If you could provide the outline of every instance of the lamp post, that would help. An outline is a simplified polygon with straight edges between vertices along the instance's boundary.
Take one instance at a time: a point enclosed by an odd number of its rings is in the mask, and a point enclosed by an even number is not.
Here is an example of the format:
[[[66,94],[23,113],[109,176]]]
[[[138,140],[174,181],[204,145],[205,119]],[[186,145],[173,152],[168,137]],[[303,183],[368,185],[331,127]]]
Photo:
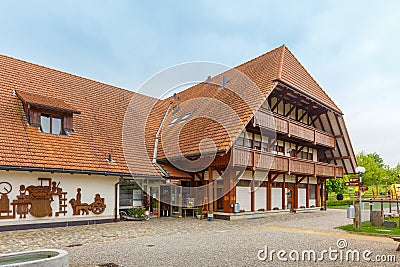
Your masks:
[[[360,166],[359,165],[356,169],[357,174],[358,172],[359,178],[359,191],[358,189],[359,195],[359,229],[362,230],[362,194],[361,190],[362,182],[362,176],[364,172],[365,174],[365,168]]]

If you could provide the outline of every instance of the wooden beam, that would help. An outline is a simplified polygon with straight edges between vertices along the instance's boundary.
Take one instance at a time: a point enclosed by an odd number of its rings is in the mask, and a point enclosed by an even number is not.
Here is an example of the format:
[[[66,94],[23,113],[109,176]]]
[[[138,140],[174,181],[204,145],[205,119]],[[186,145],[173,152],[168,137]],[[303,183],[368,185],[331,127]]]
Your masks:
[[[286,186],[285,183],[285,173],[283,176],[282,191],[282,209],[285,209],[286,200],[285,187]]]
[[[306,208],[309,208],[309,177],[307,177],[306,193]]]
[[[272,112],[280,103],[280,101],[281,103],[288,92],[287,91],[283,93],[280,97],[279,99],[278,96],[277,97],[276,95],[277,101],[271,109]]]
[[[251,203],[251,211],[254,212],[255,210],[255,191],[254,193],[255,189],[255,179],[254,174],[255,176],[255,171],[252,171],[252,175],[251,188],[251,193],[250,191],[251,195],[250,197]]]
[[[321,125],[322,130],[326,132],[325,128],[323,124],[320,115],[318,119]],[[332,133],[333,131],[333,129],[331,124],[330,123],[327,113],[325,114],[327,118],[328,124],[330,127]],[[333,151],[332,150],[328,150],[331,152],[332,157],[334,157]],[[324,152],[325,158],[328,158],[326,154],[326,149]],[[336,161],[335,159],[335,165],[338,165]]]
[[[281,173],[276,173],[278,174],[275,174],[273,178],[269,179],[270,184],[271,183],[275,181],[278,177],[280,174]]]
[[[315,122],[320,116],[321,115],[315,115],[316,117],[312,119],[310,123],[308,124],[312,126]]]
[[[299,98],[296,102],[291,104],[292,105],[288,112],[286,113],[285,117],[289,117],[288,116],[297,106],[299,102]]]
[[[266,183],[267,186],[266,195],[267,193],[266,198],[266,210],[271,210],[272,203],[270,202],[272,202],[272,198],[271,193],[272,195],[271,184],[270,180],[271,178],[271,173],[268,173],[268,181]]]
[[[326,160],[330,161],[335,160],[350,159],[352,158],[349,156],[341,156],[343,157],[338,156],[340,157],[326,158]]]
[[[219,168],[215,168],[216,171],[218,172],[219,176],[222,176],[222,172]]]
[[[306,178],[308,177],[306,176],[302,176],[302,178],[296,181],[298,182],[295,183],[299,184]]]
[[[199,181],[204,181],[204,175],[200,175],[199,173],[195,173],[195,176],[199,178],[201,180]]]
[[[303,150],[304,146],[302,146],[298,149],[296,149],[296,155],[297,157],[297,153],[301,152]]]
[[[340,133],[340,134],[344,136],[344,134],[339,122],[338,115],[336,114],[334,114],[335,117],[337,122]],[[343,142],[345,146],[346,152],[347,150],[348,155],[351,155],[350,150],[348,147],[347,143],[345,142]],[[348,171],[345,164],[344,163],[342,159],[343,166],[346,172],[348,173]],[[352,161],[350,159],[350,163],[352,166],[354,170],[356,166],[354,166]],[[340,152],[339,148],[338,151]]]
[[[309,113],[314,107],[312,104],[302,115],[298,120],[299,121],[301,121],[304,117],[305,115],[309,114]]]

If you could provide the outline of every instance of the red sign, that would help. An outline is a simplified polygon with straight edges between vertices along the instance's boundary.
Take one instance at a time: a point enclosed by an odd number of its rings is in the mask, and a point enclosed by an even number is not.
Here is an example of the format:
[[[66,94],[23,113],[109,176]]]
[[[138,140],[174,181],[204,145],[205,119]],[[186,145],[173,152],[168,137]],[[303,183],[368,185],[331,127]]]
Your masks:
[[[358,183],[359,182],[359,178],[349,178],[349,182],[357,182]]]
[[[368,190],[368,186],[362,186],[360,187],[361,191],[367,191]]]
[[[346,182],[345,181],[344,186],[359,186],[359,182]]]

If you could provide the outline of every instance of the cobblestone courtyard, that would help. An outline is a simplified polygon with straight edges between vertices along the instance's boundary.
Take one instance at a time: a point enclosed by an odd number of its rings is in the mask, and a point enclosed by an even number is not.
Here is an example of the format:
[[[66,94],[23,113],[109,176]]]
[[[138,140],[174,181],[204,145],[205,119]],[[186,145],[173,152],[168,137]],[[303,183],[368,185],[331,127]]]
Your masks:
[[[325,261],[311,263],[307,262],[279,261],[275,255],[272,262],[260,261],[257,256],[259,250],[284,250],[288,252],[292,250],[314,250],[318,252],[331,248],[337,250],[337,239],[345,239],[348,246],[342,250],[357,249],[362,252],[367,249],[373,252],[371,259],[376,255],[393,255],[400,256],[396,250],[397,244],[387,237],[376,237],[350,234],[333,228],[352,222],[346,218],[345,210],[330,210],[326,212],[315,212],[291,214],[271,214],[267,218],[237,221],[226,221],[218,220],[211,222],[189,218],[163,218],[140,222],[125,222],[62,228],[41,229],[10,232],[0,232],[0,238],[1,244],[0,249],[2,253],[43,248],[60,248],[68,251],[71,266],[94,266],[109,263],[113,263],[122,266],[239,266],[269,265],[290,266],[296,265],[305,266],[340,266],[344,265],[353,266],[397,266],[396,263],[382,263],[361,261],[357,262],[331,261],[326,254]]]

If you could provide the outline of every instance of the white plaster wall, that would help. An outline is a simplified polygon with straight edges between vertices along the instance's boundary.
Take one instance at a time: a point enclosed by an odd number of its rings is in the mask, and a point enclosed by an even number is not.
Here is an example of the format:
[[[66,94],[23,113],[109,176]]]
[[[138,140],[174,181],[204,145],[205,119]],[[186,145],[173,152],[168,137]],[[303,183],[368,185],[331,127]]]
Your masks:
[[[309,177],[309,184],[317,184],[317,178],[315,177]]]
[[[280,209],[282,209],[282,189],[280,188],[271,188],[271,208],[274,209],[276,207]]]
[[[253,137],[253,133],[249,132],[247,132],[246,131],[245,136],[247,139],[252,139]]]
[[[252,171],[250,171],[246,170],[240,178],[240,179],[245,180],[250,180],[254,179],[252,177]]]
[[[259,171],[255,171],[254,176],[255,180],[260,181],[264,181],[268,180],[268,173],[266,172]]]
[[[312,149],[313,153],[313,161],[317,162],[317,157],[318,153],[317,155],[317,149],[312,148],[314,149]]]
[[[304,188],[298,188],[298,207],[300,208],[302,206],[306,207],[306,189]]]
[[[255,209],[256,211],[259,209],[266,209],[266,205],[267,193],[266,187],[257,187],[255,191]]]
[[[296,181],[296,177],[291,175],[286,175],[285,178],[285,182],[291,183],[295,183]]]
[[[268,101],[265,101],[262,105],[262,107],[266,109],[270,109],[269,104],[268,106]],[[273,98],[271,102],[273,106],[273,103],[277,101],[273,101],[276,99]]]
[[[36,172],[12,171],[0,171],[0,182],[9,182],[13,188],[11,192],[8,196],[10,203],[18,197],[20,185],[27,187],[31,185],[36,186],[40,185],[38,178],[50,178],[58,184],[60,182],[59,186],[63,192],[67,192],[67,210],[67,215],[60,214],[57,218],[54,213],[59,211],[58,202],[58,196],[53,196],[54,201],[51,202],[53,216],[49,217],[37,217],[27,214],[26,219],[20,219],[17,213],[15,219],[0,219],[0,225],[15,224],[39,223],[65,221],[114,218],[115,202],[115,184],[119,181],[119,177],[113,176],[90,175],[78,174],[67,174]],[[81,188],[82,202],[90,204],[94,201],[95,194],[99,193],[102,198],[104,198],[106,206],[105,210],[101,215],[96,215],[91,212],[87,215],[73,215],[72,208],[69,202],[69,199],[76,198],[77,188]],[[12,204],[9,209],[12,210]],[[42,182],[47,183],[47,181]]]
[[[236,200],[240,205],[240,210],[251,211],[251,188],[249,187],[238,187],[240,186],[236,187]]]
[[[283,182],[284,174],[280,174],[274,181],[275,182]]]
[[[283,102],[280,102],[278,105],[278,112],[279,114],[283,114],[284,112],[283,113],[284,109],[284,106]]]

